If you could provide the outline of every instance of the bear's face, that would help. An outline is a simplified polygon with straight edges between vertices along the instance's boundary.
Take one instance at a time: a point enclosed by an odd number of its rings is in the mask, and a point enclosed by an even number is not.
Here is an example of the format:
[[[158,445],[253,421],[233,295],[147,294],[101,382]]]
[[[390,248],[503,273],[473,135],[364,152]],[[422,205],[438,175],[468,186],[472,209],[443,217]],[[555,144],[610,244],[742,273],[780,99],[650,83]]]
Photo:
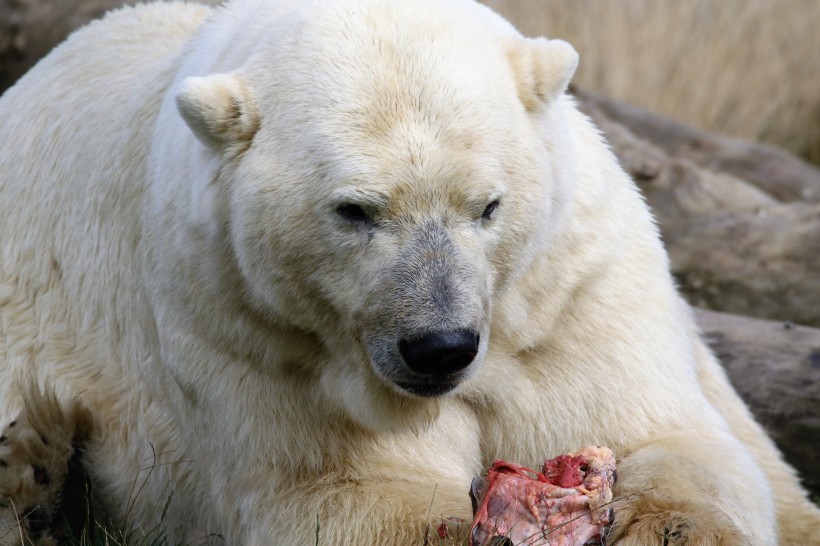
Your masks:
[[[367,374],[395,393],[421,399],[452,392],[481,365],[490,340],[493,303],[520,277],[557,227],[555,217],[567,197],[560,156],[566,133],[559,101],[578,59],[566,43],[515,39],[484,40],[435,28],[407,29],[399,13],[393,22],[348,21],[348,27],[313,22],[292,36],[279,37],[267,56],[257,56],[236,73],[188,79],[177,99],[180,112],[196,135],[222,158],[220,179],[229,188],[231,248],[243,276],[243,292],[253,306],[280,323],[319,335],[339,368],[369,384]]]
[[[513,152],[479,128],[462,124],[428,126],[429,112],[408,112],[408,117],[387,128],[361,128],[369,119],[346,120],[347,139],[338,139],[339,130],[327,127],[331,115],[320,115],[310,124],[301,124],[298,137],[283,138],[263,126],[239,166],[234,220],[236,252],[255,300],[297,326],[323,335],[329,346],[343,346],[348,355],[356,344],[362,360],[388,385],[402,393],[425,397],[448,393],[471,374],[480,363],[487,347],[493,298],[529,258],[527,250],[539,233],[531,219],[550,201],[549,186],[537,183],[529,166],[522,169],[507,155],[534,157],[534,151],[519,143]],[[508,173],[519,173],[516,189]],[[482,121],[486,113],[473,114]],[[267,139],[273,146],[260,145]]]

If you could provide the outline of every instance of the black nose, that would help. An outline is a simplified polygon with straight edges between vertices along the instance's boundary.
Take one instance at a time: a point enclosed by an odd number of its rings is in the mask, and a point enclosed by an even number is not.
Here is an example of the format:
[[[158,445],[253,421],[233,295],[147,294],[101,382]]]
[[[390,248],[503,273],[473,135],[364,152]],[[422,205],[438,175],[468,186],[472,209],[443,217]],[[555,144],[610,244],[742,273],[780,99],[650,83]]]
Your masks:
[[[414,340],[401,340],[399,344],[400,353],[410,369],[420,374],[431,375],[447,375],[466,368],[477,355],[479,343],[479,334],[465,330],[449,332],[435,332]]]

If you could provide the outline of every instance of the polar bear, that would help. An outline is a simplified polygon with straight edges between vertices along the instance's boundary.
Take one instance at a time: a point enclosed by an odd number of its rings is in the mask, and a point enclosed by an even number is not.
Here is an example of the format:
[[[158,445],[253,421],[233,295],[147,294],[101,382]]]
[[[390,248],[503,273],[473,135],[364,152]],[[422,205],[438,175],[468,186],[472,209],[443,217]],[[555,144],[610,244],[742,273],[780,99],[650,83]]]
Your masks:
[[[564,93],[578,61],[576,52],[564,41],[524,38],[494,12],[469,0],[235,0],[215,9],[180,3],[144,5],[117,11],[71,36],[0,99],[0,429],[5,430],[0,448],[0,523],[14,528],[3,541],[52,540],[48,519],[68,462],[78,454],[96,496],[115,522],[144,529],[161,526],[173,542],[218,537],[230,544],[403,544],[421,543],[438,517],[470,519],[469,482],[496,457],[531,465],[587,444],[607,444],[620,458],[612,538],[623,544],[763,545],[816,543],[820,514],[807,500],[795,476],[738,398],[702,340],[668,273],[668,262],[649,211],[596,130]]]

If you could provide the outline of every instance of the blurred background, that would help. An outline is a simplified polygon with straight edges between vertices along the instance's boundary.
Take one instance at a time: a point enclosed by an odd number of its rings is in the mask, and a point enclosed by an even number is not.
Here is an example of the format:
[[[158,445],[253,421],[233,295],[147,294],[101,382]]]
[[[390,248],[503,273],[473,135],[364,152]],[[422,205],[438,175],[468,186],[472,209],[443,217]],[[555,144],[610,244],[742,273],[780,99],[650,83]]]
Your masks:
[[[582,54],[576,84],[618,100],[626,101],[704,129],[781,146],[816,163],[820,161],[820,0],[677,0],[673,2],[647,0],[488,0],[484,2],[509,19],[526,35],[568,39]],[[110,9],[126,3],[122,0],[0,0],[0,90],[7,88],[32,64],[74,29]]]
[[[815,162],[820,161],[820,2],[816,0],[577,0],[490,0],[486,3],[509,18],[525,34],[562,38],[574,44],[582,58],[575,81],[581,86],[706,129],[778,145]]]
[[[820,168],[820,0],[485,0],[486,4],[508,18],[526,35],[567,39],[580,53],[581,63],[571,88],[581,108],[602,128],[625,169],[633,176],[652,208],[670,254],[671,267],[685,296],[692,304],[706,336],[724,364],[734,384],[811,489],[820,499]],[[124,2],[120,0],[0,0],[0,94],[73,30]]]

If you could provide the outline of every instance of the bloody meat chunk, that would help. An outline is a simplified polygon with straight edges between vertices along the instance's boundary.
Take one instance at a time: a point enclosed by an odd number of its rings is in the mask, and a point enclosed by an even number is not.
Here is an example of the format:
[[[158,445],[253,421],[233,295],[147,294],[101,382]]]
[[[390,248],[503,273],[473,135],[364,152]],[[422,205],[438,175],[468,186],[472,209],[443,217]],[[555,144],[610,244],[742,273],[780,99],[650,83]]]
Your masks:
[[[470,531],[471,546],[519,545],[524,546],[581,546],[585,544],[603,544],[614,515],[611,505],[615,473],[615,456],[607,447],[589,446],[569,455],[561,455],[544,463],[540,472],[518,465],[502,461],[495,461],[484,478],[475,478],[471,490],[475,518]]]

